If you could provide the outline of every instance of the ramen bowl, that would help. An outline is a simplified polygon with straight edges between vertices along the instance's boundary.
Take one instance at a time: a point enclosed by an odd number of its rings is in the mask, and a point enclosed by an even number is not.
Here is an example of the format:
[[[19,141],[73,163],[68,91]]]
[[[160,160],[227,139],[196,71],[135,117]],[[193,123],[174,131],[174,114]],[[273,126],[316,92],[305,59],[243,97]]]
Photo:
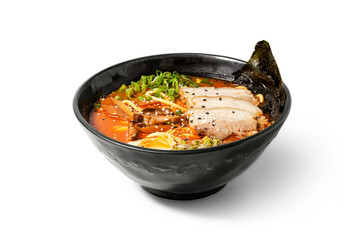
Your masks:
[[[101,97],[117,89],[123,84],[128,84],[132,81],[136,81],[143,75],[153,74],[156,70],[167,71],[176,71],[180,73],[193,76],[213,78],[230,81],[234,78],[233,73],[244,67],[244,61],[228,57],[215,55],[192,53],[181,53],[179,54],[165,54],[140,58],[124,62],[110,67],[96,74],[80,86],[74,97],[73,103],[74,113],[92,142],[105,157],[124,174],[139,184],[148,192],[160,197],[178,200],[187,200],[205,197],[215,193],[222,189],[226,184],[247,169],[263,152],[279,132],[289,113],[291,105],[291,97],[288,88],[284,85],[286,100],[284,107],[280,115],[272,125],[256,134],[237,141],[213,147],[190,150],[161,150],[139,147],[120,142],[106,136],[89,124],[89,115],[94,103]]]

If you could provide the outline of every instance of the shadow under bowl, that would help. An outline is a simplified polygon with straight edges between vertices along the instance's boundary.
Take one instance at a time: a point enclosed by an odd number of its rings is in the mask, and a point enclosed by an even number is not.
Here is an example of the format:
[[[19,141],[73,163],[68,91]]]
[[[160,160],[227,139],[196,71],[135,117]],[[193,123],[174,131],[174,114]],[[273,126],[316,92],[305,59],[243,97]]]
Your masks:
[[[138,183],[147,191],[159,197],[178,200],[187,200],[201,198],[215,193],[222,189],[227,183],[248,168],[261,154],[278,133],[289,113],[291,105],[291,97],[288,88],[284,85],[286,96],[285,106],[279,117],[271,126],[256,134],[238,141],[210,148],[190,150],[159,150],[134,146],[117,141],[102,134],[89,124],[89,115],[94,102],[103,96],[117,89],[123,84],[128,84],[132,81],[137,81],[143,75],[154,74],[156,70],[167,71],[176,71],[183,74],[201,77],[215,78],[228,81],[233,80],[233,73],[244,67],[244,61],[228,57],[214,55],[194,53],[178,53],[149,56],[128,61],[110,67],[98,73],[81,85],[74,96],[73,105],[75,114],[93,143],[107,158],[110,162],[130,178]]]

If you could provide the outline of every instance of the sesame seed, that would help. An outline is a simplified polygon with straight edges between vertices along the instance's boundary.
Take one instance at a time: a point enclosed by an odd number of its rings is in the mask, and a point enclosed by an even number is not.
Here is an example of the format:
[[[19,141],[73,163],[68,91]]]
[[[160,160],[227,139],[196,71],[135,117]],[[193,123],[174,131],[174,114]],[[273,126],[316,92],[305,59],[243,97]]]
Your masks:
[[[205,89],[203,90],[207,92],[209,90]]]
[[[201,117],[198,117],[198,120],[201,120]]]
[[[219,95],[219,93],[216,93],[216,95]]]
[[[195,95],[195,93],[192,93],[192,95]]]
[[[205,114],[209,114],[209,112],[205,112]]]
[[[233,115],[235,112],[236,111],[232,111]]]
[[[223,99],[220,97],[219,100],[220,101]]]
[[[203,99],[203,101],[206,101],[206,99]]]
[[[204,104],[202,107],[203,108],[205,108]]]

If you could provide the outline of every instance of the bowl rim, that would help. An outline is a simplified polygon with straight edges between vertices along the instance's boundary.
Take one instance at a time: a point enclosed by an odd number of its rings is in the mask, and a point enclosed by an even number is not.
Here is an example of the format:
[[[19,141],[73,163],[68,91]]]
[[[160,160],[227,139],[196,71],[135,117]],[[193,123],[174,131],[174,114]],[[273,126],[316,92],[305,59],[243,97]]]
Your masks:
[[[119,65],[124,65],[130,62],[137,61],[143,61],[155,58],[177,57],[202,56],[218,59],[227,60],[231,60],[235,62],[245,63],[247,62],[236,58],[219,55],[202,53],[170,53],[168,54],[160,54],[147,56],[133,59],[115,64],[100,71],[92,76],[78,87],[73,99],[73,109],[76,117],[85,129],[104,141],[114,145],[132,150],[158,154],[174,155],[193,154],[219,150],[221,149],[230,148],[244,143],[253,141],[263,135],[275,129],[283,124],[289,114],[292,102],[291,95],[289,90],[285,83],[282,84],[286,95],[286,98],[283,110],[277,120],[267,128],[253,135],[233,142],[207,148],[184,150],[165,150],[139,147],[115,140],[103,134],[96,129],[88,122],[84,119],[78,106],[79,97],[85,85],[89,84],[93,78]]]

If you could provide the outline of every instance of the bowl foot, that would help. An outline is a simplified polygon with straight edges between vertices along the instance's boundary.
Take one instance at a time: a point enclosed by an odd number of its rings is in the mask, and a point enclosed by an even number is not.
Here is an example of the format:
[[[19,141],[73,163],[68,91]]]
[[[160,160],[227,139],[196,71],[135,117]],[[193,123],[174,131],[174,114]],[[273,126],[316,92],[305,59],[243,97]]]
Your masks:
[[[174,193],[158,190],[151,188],[143,186],[141,186],[144,190],[158,197],[174,200],[191,200],[203,198],[214,194],[220,191],[226,184],[225,184],[221,186],[207,191],[191,194],[180,194]]]

